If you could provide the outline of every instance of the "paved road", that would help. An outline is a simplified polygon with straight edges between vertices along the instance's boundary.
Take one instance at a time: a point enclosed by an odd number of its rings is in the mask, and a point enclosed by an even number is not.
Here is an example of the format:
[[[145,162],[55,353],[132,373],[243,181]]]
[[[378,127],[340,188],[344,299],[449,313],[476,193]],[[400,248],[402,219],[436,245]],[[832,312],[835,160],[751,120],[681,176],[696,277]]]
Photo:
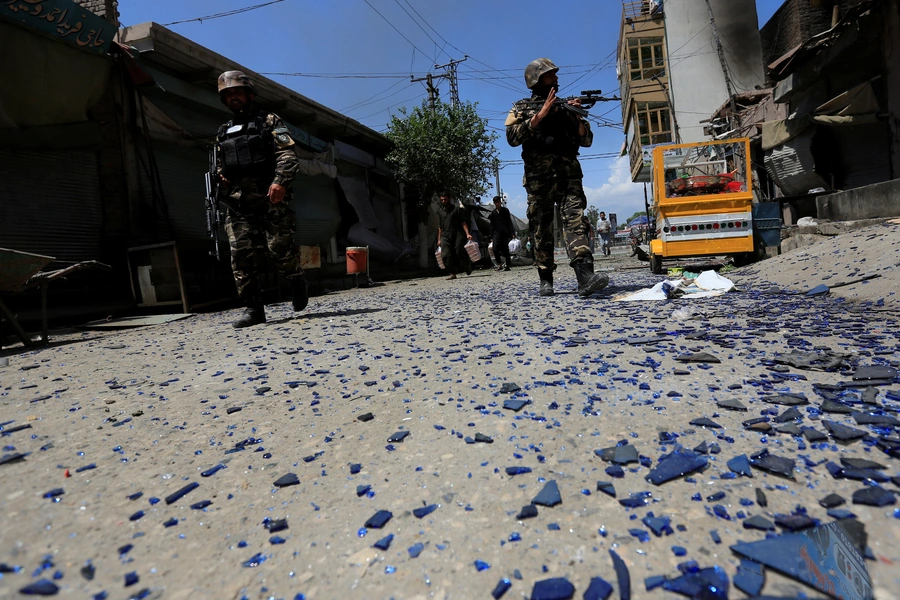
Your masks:
[[[857,424],[849,414],[820,412],[827,396],[860,411],[864,399],[894,413],[900,406],[900,388],[895,377],[870,397],[851,377],[856,365],[896,366],[899,328],[895,314],[859,312],[831,297],[810,298],[754,289],[694,303],[698,315],[686,322],[671,318],[683,301],[638,304],[613,302],[612,296],[658,282],[646,269],[610,271],[612,286],[588,301],[575,296],[571,268],[557,271],[557,297],[539,299],[534,269],[524,267],[503,273],[480,271],[452,282],[439,278],[396,282],[317,297],[300,317],[283,304],[268,307],[269,323],[239,332],[228,327],[237,311],[203,314],[158,327],[63,335],[49,348],[9,355],[10,365],[0,369],[0,456],[25,458],[0,465],[0,562],[20,570],[0,578],[0,598],[18,598],[18,590],[45,577],[66,597],[86,598],[105,590],[111,598],[482,598],[509,578],[508,598],[527,598],[538,580],[565,577],[581,596],[595,576],[619,586],[609,551],[614,550],[628,568],[635,598],[680,598],[663,589],[645,592],[645,577],[678,577],[677,565],[689,559],[734,576],[739,559],[728,546],[765,539],[765,531],[744,528],[744,519],[804,512],[825,524],[833,521],[819,501],[836,492],[864,525],[875,560],[866,561],[878,598],[894,598],[900,588],[900,525],[892,506],[876,507],[851,503],[863,482],[831,476],[826,465],[851,457],[877,461],[896,477],[900,463],[875,445],[875,436],[897,430]],[[825,419],[866,431],[869,439],[846,444],[749,429],[742,422],[782,414],[789,408],[762,399],[787,393],[803,395],[799,424],[827,435]],[[704,471],[654,486],[645,479],[666,455],[680,448],[711,451]],[[786,479],[753,467],[751,476],[731,474],[726,461],[765,450],[794,462]],[[798,352],[817,352],[833,361],[834,371],[811,370],[777,363]],[[768,569],[765,593],[787,596],[816,592]],[[640,458],[617,469],[595,452],[626,441]],[[535,518],[516,518],[551,481],[559,489],[561,504],[538,506]],[[656,536],[643,520],[650,514],[670,519],[671,535]],[[626,256],[596,260],[599,269],[635,266]],[[678,356],[706,351],[720,363],[678,362]],[[716,404],[736,399],[748,412],[723,409]],[[598,482],[611,482],[617,497],[598,491]],[[385,524],[370,521],[380,510],[392,513]],[[519,411],[503,407],[507,400],[524,401]],[[893,495],[897,481],[881,484]],[[513,466],[531,471],[510,475]]]

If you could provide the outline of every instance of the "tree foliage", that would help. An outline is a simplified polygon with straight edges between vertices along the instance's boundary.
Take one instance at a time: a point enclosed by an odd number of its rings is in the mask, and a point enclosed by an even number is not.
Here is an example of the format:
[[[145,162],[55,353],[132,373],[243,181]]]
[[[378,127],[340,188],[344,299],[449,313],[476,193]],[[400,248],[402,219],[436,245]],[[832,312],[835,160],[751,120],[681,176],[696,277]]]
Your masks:
[[[415,187],[419,194],[420,217],[424,220],[434,194],[446,189],[455,199],[463,200],[484,195],[498,155],[494,143],[498,136],[488,129],[488,121],[478,116],[475,103],[467,102],[455,107],[447,103],[437,103],[433,114],[426,100],[407,114],[405,107],[400,109],[403,118],[392,116],[386,135],[395,147],[385,158],[399,182]]]

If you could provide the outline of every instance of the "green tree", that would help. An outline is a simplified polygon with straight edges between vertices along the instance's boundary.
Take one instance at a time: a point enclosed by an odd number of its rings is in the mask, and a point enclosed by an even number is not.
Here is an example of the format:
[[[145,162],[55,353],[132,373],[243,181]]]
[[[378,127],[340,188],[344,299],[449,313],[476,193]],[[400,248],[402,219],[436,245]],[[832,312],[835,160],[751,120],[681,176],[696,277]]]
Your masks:
[[[475,103],[467,102],[455,107],[447,103],[437,103],[433,113],[424,101],[409,114],[404,107],[399,110],[403,117],[392,117],[385,136],[395,145],[386,158],[398,181],[416,188],[419,195],[419,216],[422,221],[427,220],[429,206],[435,193],[445,190],[455,198],[465,201],[470,198],[482,196],[487,190],[497,156],[494,141],[499,137],[488,128],[488,121],[478,116]]]
[[[585,215],[592,228],[596,229],[599,218],[599,209],[593,205],[590,205],[585,212]]]

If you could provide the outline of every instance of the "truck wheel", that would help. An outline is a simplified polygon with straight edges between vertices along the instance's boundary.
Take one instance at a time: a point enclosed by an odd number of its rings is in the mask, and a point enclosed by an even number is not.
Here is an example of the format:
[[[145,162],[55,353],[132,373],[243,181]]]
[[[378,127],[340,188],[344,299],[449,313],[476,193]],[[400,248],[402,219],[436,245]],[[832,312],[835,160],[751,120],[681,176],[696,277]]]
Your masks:
[[[651,255],[649,263],[650,265],[650,270],[652,274],[658,275],[662,274],[662,257],[657,255]]]

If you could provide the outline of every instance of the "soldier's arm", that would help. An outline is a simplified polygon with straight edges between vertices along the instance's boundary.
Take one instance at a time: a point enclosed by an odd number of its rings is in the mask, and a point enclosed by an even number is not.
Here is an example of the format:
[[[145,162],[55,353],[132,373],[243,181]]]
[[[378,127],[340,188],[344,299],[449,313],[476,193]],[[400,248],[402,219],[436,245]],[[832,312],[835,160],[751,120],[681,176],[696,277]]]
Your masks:
[[[514,107],[509,113],[505,122],[506,130],[506,137],[510,146],[514,147],[519,146],[526,141],[535,136],[535,131],[531,126],[531,119],[534,113],[530,111],[521,110]]]
[[[579,145],[582,147],[591,147],[593,140],[593,133],[590,126],[589,121],[582,119],[580,124],[578,133],[579,135]]]
[[[268,114],[266,121],[267,128],[274,138],[275,156],[275,175],[272,183],[280,185],[286,188],[290,188],[300,166],[300,162],[294,148],[295,144],[282,120],[276,114]]]

